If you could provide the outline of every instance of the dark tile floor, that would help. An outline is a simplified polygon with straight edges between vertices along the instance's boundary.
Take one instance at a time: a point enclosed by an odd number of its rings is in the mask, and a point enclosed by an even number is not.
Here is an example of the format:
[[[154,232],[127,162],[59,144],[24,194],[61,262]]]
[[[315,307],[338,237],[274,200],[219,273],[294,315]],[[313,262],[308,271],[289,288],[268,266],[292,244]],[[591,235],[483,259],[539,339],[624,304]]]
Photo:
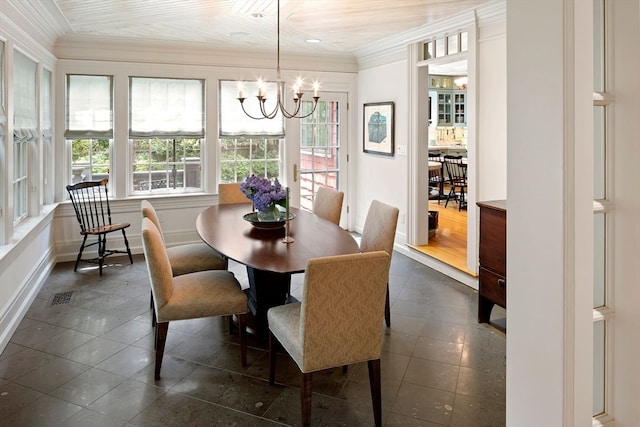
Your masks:
[[[114,257],[101,278],[95,268],[73,272],[73,263],[58,263],[0,358],[0,426],[260,426],[299,425],[299,397],[297,368],[284,354],[279,359],[275,387],[268,386],[268,371],[267,354],[260,342],[250,342],[247,367],[241,368],[236,335],[229,335],[226,322],[216,318],[171,323],[160,382],[152,380],[154,356],[150,321],[148,277],[143,257],[137,256],[133,265]],[[495,326],[504,326],[506,313],[498,307],[493,310],[497,325],[476,324],[477,292],[407,257],[396,253],[393,258],[390,282],[392,306],[392,326],[383,336],[382,373],[383,420],[386,426],[421,427],[448,426],[505,426],[505,334]],[[314,374],[313,426],[373,426],[366,364],[351,366],[345,374],[339,368]],[[230,268],[242,283],[246,283],[245,267],[232,263]],[[295,275],[292,294],[299,296],[303,275]]]

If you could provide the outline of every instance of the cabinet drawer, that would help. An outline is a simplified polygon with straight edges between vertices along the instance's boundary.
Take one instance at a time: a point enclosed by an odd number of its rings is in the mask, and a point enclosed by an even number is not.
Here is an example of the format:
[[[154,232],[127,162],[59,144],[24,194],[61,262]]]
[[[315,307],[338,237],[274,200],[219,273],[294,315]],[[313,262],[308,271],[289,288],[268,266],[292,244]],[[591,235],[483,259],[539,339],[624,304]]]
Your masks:
[[[505,277],[494,272],[481,267],[479,273],[479,292],[481,296],[501,306],[501,307],[506,308],[506,279]]]
[[[506,258],[506,212],[492,209],[481,209],[480,222],[479,265],[500,273],[505,274]]]

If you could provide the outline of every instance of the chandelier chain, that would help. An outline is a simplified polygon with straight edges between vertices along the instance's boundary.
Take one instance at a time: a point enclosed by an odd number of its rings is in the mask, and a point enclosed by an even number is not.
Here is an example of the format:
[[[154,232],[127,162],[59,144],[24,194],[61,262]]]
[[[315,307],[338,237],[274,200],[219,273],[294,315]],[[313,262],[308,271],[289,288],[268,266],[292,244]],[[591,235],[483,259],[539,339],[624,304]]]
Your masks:
[[[266,111],[266,104],[267,98],[260,87],[260,80],[258,84],[259,88],[259,92],[257,96],[261,116],[255,116],[246,111],[244,104],[245,98],[240,88],[238,100],[244,113],[249,117],[256,120],[267,119],[274,119],[280,111],[285,118],[305,118],[311,116],[316,110],[319,98],[317,94],[318,86],[314,84],[313,106],[310,112],[303,115],[299,115],[302,103],[302,99],[303,95],[301,81],[295,85],[293,90],[294,94],[293,100],[295,105],[294,112],[287,111],[284,104],[284,96],[282,92],[283,83],[281,78],[280,57],[280,0],[277,0],[277,57],[276,80],[276,102],[272,112]]]

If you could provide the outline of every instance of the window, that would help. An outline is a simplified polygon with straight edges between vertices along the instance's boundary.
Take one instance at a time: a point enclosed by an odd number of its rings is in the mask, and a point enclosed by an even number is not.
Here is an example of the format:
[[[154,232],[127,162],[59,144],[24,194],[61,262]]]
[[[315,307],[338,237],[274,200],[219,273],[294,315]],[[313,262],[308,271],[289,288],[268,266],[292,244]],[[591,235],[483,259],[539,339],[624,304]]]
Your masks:
[[[253,174],[270,178],[281,178],[282,144],[284,133],[284,123],[281,114],[272,119],[255,120],[247,116],[237,100],[239,91],[237,83],[233,81],[220,80],[220,87],[220,182],[240,182],[248,176]],[[248,96],[244,106],[248,113],[257,118],[260,114],[257,103],[252,96]],[[269,100],[275,100],[276,84],[267,82],[264,89],[267,97],[266,110],[270,112]],[[253,93],[258,93],[257,83],[244,83],[242,90],[246,96]]]
[[[43,167],[41,179],[44,197],[44,203],[53,203],[53,176],[54,158],[55,154],[53,144],[53,108],[52,85],[52,75],[51,71],[45,69],[42,74],[41,91],[42,130],[43,157],[42,162]]]
[[[13,169],[14,225],[19,223],[27,217],[28,213],[29,161],[29,144],[37,139],[38,119],[36,89],[37,85],[36,76],[37,64],[17,50],[14,55],[14,124]]]
[[[310,116],[301,120],[300,128],[301,136],[300,159],[300,191],[301,195],[300,206],[305,209],[312,210],[315,196],[319,186],[327,186],[331,188],[339,188],[338,180],[340,167],[339,155],[340,147],[340,105],[338,101],[319,101],[315,112]],[[314,106],[312,101],[302,101],[303,114],[308,114]]]
[[[433,40],[423,43],[423,60],[433,59],[468,51],[468,32],[464,31],[437,38]]]
[[[113,76],[81,75],[67,75],[66,129],[65,136],[71,147],[71,174],[73,183],[89,180],[97,180],[109,177],[111,156],[111,146],[113,139]]]
[[[593,106],[594,111],[593,156],[594,241],[593,336],[593,405],[592,412],[596,422],[601,425],[611,419],[609,404],[610,399],[607,390],[613,379],[612,374],[608,368],[614,350],[613,333],[615,308],[609,296],[615,284],[611,273],[613,261],[608,242],[608,235],[613,226],[615,206],[609,193],[612,158],[608,154],[614,142],[609,124],[613,122],[612,111],[614,100],[607,80],[608,56],[607,41],[610,30],[607,21],[609,4],[608,0],[593,0],[594,31],[593,46],[594,59]]]
[[[0,141],[1,141],[6,131],[5,129],[7,118],[5,104],[5,84],[4,71],[5,67],[4,50],[4,43],[0,40]]]
[[[151,78],[131,77],[130,82],[130,126],[129,133],[132,162],[131,192],[182,192],[202,190],[201,148],[204,135],[204,80]]]

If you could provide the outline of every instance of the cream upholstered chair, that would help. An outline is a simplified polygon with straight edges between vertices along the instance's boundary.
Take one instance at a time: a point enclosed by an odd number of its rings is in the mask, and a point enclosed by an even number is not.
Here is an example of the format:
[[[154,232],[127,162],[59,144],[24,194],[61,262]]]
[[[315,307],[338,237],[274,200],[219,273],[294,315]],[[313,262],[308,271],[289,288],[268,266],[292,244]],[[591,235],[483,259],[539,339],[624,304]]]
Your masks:
[[[267,313],[270,335],[270,368],[269,383],[275,383],[276,348],[278,341],[291,356],[301,371],[301,394],[302,426],[310,426],[311,415],[312,373],[320,370],[368,361],[370,384],[376,426],[381,426],[380,360],[382,332],[381,326],[390,257],[383,251],[370,252],[313,259],[308,261],[304,280],[302,302],[273,307]]]
[[[200,318],[205,317],[237,315],[240,334],[240,348],[242,365],[246,365],[246,339],[245,316],[247,312],[247,298],[240,285],[232,273],[226,270],[209,270],[173,276],[171,266],[160,231],[149,218],[142,218],[142,237],[144,253],[151,285],[155,316],[157,320],[155,327],[155,346],[156,350],[155,371],[155,380],[159,379],[168,328],[170,321]]]
[[[399,210],[396,208],[376,200],[373,200],[369,208],[361,236],[360,248],[362,252],[378,251],[383,250],[392,257]],[[390,310],[389,291],[388,284],[389,270],[385,274],[387,282],[387,288],[385,308],[385,319],[387,327],[391,325]]]
[[[196,243],[182,244],[166,248],[173,276],[178,276],[199,271],[214,270],[226,270],[229,262],[216,251],[202,241]],[[151,203],[146,200],[141,200],[141,207],[142,217],[150,219],[159,231],[164,244],[164,238],[157,213]],[[154,299],[152,294],[150,302],[151,309],[153,307]],[[155,317],[152,322],[155,326]]]
[[[203,242],[182,244],[166,248],[169,258],[174,276],[200,271],[209,270],[226,269],[228,264],[227,260],[221,256],[218,252]],[[151,203],[146,200],[141,200],[141,207],[142,216],[151,220],[159,231],[164,243],[164,238],[157,213]]]
[[[320,187],[316,193],[313,206],[313,213],[338,225],[339,225],[341,216],[344,193],[328,187]]]
[[[218,186],[218,204],[229,204],[246,203],[250,204],[252,203],[244,194],[240,189],[240,183],[220,183]]]

